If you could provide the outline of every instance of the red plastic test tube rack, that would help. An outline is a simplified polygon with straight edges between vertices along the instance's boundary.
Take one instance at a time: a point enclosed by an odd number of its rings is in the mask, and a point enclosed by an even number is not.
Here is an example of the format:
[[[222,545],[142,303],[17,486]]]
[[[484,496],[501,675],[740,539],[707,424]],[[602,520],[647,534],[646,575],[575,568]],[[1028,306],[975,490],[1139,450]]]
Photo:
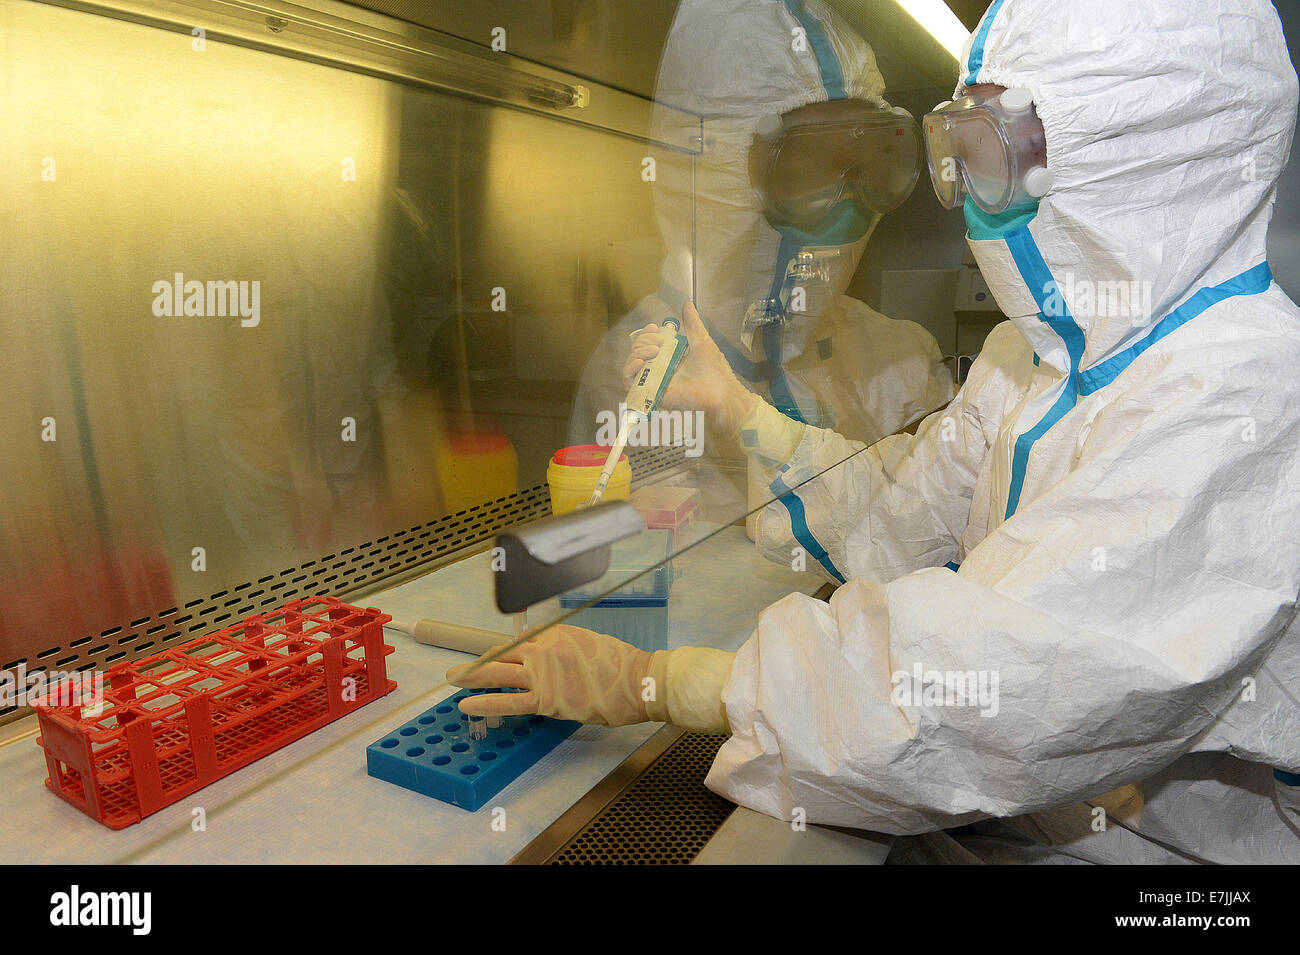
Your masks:
[[[237,624],[136,661],[124,661],[106,670],[102,706],[54,705],[68,699],[52,686],[44,699],[34,701],[49,774],[45,784],[56,794],[112,829],[121,829],[289,743],[392,691],[397,685],[387,678],[385,658],[394,649],[383,642],[382,626],[392,618],[376,609],[351,606],[329,596],[294,600],[278,611],[252,616]]]

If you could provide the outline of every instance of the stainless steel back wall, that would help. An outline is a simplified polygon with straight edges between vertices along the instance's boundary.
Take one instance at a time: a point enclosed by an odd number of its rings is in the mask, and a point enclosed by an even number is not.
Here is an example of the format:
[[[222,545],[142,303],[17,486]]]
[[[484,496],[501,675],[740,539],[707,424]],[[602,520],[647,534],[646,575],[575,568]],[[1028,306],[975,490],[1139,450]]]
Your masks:
[[[398,533],[437,538],[469,504],[456,496],[441,449],[451,428],[503,431],[520,459],[516,486],[479,494],[476,526],[546,508],[533,487],[567,422],[566,388],[622,300],[653,289],[662,254],[639,164],[647,146],[635,137],[641,113],[594,86],[591,97],[619,122],[584,125],[371,75],[391,69],[344,69],[223,40],[219,13],[196,12],[193,23],[213,23],[201,50],[174,2],[162,29],[29,0],[0,0],[0,114],[8,144],[0,159],[0,375],[6,455],[0,461],[0,666],[71,664],[112,657],[127,630],[185,637],[190,629],[148,622],[230,591],[230,613],[244,613],[256,584]],[[393,26],[406,62],[420,63],[420,33]],[[488,416],[476,396],[484,390],[508,397]],[[505,289],[507,310],[493,311],[494,289]],[[359,10],[368,29],[383,19]],[[359,569],[367,553],[341,561]]]

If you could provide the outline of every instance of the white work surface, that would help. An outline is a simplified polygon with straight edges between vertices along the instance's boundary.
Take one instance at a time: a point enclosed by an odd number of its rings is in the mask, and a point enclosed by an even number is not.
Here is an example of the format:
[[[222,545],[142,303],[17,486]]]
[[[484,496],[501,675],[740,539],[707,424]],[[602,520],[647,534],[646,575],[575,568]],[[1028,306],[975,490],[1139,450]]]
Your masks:
[[[398,682],[396,691],[119,832],[111,831],[46,790],[44,753],[35,742],[35,724],[0,748],[0,809],[3,855],[10,863],[464,863],[503,863],[511,858],[658,729],[661,723],[618,728],[584,726],[475,814],[367,776],[365,747],[453,692],[451,687],[438,688],[448,667],[470,660],[468,655],[425,646],[389,629],[385,639],[396,648],[387,658],[388,676]],[[762,560],[740,527],[729,527],[674,561],[682,576],[673,583],[670,599],[669,646],[693,644],[736,649],[749,637],[760,609],[791,592],[814,593],[821,580]],[[509,620],[495,611],[487,551],[356,602],[377,607],[400,620],[427,617],[509,632]],[[559,611],[555,601],[529,612],[532,625],[553,619]],[[504,808],[504,831],[494,831],[492,807]],[[194,831],[195,809],[206,813],[206,831]]]

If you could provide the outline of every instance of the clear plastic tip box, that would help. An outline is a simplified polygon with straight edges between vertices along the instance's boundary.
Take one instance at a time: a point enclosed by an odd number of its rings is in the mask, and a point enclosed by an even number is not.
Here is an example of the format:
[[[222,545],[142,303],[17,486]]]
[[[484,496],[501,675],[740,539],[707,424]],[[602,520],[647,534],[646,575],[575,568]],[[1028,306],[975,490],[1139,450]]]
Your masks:
[[[457,692],[367,747],[367,768],[369,775],[474,812],[578,729],[580,723],[537,716],[505,716],[499,728],[490,728],[482,741],[471,738],[470,717],[460,712],[458,705],[463,698],[488,691],[474,689]]]
[[[670,558],[673,535],[668,530],[648,530],[639,535],[612,545],[610,570],[595,582],[562,595],[559,602],[563,610],[582,609],[565,622],[598,632],[610,634],[645,651],[667,649],[669,593],[674,574]],[[619,588],[588,607],[583,606],[615,587]]]

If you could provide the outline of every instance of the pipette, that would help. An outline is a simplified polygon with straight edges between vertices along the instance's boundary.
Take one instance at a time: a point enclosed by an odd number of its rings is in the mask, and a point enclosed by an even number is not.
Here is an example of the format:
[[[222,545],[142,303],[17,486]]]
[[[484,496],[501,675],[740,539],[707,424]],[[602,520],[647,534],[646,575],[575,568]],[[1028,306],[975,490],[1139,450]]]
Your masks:
[[[639,371],[628,393],[617,436],[597,482],[588,506],[598,503],[606,489],[626,445],[631,427],[639,421],[647,419],[658,406],[672,378],[688,351],[690,342],[680,332],[680,320],[673,315],[663,319],[661,329],[666,339],[657,356]],[[631,334],[633,338],[640,334],[639,330]]]

